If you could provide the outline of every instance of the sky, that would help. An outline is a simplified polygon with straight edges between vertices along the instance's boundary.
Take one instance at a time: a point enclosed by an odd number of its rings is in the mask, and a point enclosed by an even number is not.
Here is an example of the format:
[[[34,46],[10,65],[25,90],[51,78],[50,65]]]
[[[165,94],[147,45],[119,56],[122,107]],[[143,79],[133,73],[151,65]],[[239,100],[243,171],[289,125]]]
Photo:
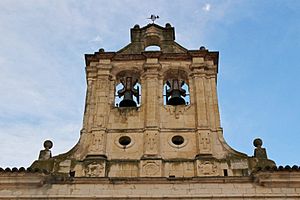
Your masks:
[[[82,125],[86,86],[84,54],[93,53],[102,47],[107,51],[117,51],[130,42],[129,30],[136,24],[144,26],[151,22],[146,18],[153,14],[160,16],[156,23],[162,26],[168,23],[175,27],[176,41],[188,49],[198,49],[203,45],[211,51],[219,51],[218,95],[222,126],[224,131],[224,138],[231,147],[252,157],[254,148],[252,143],[255,138],[260,137],[263,141],[269,157],[279,165],[300,165],[300,132],[298,128],[300,116],[300,77],[300,67],[299,63],[300,51],[300,0],[227,0],[219,1],[197,0],[148,1],[134,0],[115,1],[69,0],[0,0],[0,7],[0,167],[28,167],[37,157],[46,139],[51,139],[54,144],[51,154],[56,155],[68,151],[77,143]]]

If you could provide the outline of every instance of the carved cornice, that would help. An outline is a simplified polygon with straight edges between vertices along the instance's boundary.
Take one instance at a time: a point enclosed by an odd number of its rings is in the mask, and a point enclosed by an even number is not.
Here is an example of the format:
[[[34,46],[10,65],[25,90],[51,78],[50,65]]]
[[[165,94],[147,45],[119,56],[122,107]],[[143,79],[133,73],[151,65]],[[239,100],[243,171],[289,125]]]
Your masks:
[[[262,186],[269,187],[287,187],[291,188],[300,187],[300,171],[282,171],[266,172],[262,171],[254,174],[254,182]]]
[[[45,183],[49,179],[50,175],[46,175],[41,173],[37,173],[19,172],[8,172],[4,173],[0,173],[0,189],[3,188],[7,189],[10,188],[21,188],[38,187],[42,187]]]
[[[87,66],[89,66],[91,62],[99,62],[100,59],[109,59],[112,61],[125,61],[142,60],[146,60],[146,58],[158,58],[160,62],[161,61],[175,61],[179,60],[184,61],[191,61],[193,57],[200,57],[204,59],[204,61],[213,61],[214,65],[218,66],[219,52],[210,52],[207,50],[190,50],[186,53],[163,53],[159,51],[145,52],[140,53],[142,54],[121,54],[114,52],[96,52],[93,54],[85,54],[86,67]]]

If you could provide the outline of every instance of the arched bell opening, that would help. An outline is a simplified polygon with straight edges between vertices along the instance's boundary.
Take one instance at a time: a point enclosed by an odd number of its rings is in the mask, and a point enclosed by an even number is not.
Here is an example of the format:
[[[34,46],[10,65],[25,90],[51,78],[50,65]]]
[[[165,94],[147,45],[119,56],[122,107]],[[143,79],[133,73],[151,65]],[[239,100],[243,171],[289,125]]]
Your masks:
[[[180,89],[171,89],[172,87],[172,85],[169,80],[169,82],[165,82],[164,87],[163,93],[164,99],[164,105],[171,105],[175,106],[180,105],[188,105],[190,104],[190,100],[189,85],[185,82],[183,80],[183,82],[176,80],[174,80],[175,84],[174,85],[178,84]],[[178,83],[182,82],[181,83],[181,84]]]
[[[155,45],[156,46],[160,46],[161,44],[161,37],[158,35],[154,33],[149,33],[145,35],[144,38],[144,44],[145,48],[149,46]]]
[[[134,73],[135,72],[125,71],[127,72],[122,72],[117,75],[117,80],[115,88],[115,107],[139,107],[141,104],[141,85],[140,83],[138,74]]]
[[[161,50],[160,46],[156,45],[149,45],[151,46],[147,46],[144,51],[161,51]]]
[[[166,72],[164,83],[163,94],[164,98],[164,105],[170,105],[174,106],[181,105],[189,105],[190,103],[190,96],[189,87],[186,74],[183,70],[173,70],[167,73]]]

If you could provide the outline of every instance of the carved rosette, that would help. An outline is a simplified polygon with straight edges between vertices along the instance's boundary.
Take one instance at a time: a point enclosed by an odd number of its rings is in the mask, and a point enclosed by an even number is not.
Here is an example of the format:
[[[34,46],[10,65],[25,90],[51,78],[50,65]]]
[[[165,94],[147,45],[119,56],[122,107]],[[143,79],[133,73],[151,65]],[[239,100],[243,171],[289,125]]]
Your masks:
[[[123,107],[118,109],[118,115],[114,116],[116,117],[116,121],[122,123],[127,123],[129,118],[135,116],[139,115],[138,114],[137,109],[132,109],[132,107]]]
[[[142,177],[160,177],[161,175],[161,169],[162,161],[160,160],[142,160],[141,163],[141,173],[140,173]]]

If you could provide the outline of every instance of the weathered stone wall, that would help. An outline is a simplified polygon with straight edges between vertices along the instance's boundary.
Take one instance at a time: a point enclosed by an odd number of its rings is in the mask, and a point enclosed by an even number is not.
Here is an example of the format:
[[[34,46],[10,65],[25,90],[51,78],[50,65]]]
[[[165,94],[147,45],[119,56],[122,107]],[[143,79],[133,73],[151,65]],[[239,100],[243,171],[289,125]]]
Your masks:
[[[240,176],[248,174],[248,161],[246,155],[233,150],[225,143],[220,125],[220,120],[216,89],[216,82],[217,66],[211,58],[205,60],[205,56],[199,54],[192,56],[192,54],[172,54],[170,59],[162,58],[162,52],[144,52],[142,57],[136,60],[127,55],[119,59],[103,59],[97,62],[90,62],[87,68],[88,87],[87,98],[87,104],[82,137],[87,137],[77,145],[90,148],[80,148],[72,154],[82,155],[82,160],[91,155],[101,155],[108,159],[100,166],[105,168],[103,175],[110,177],[146,177],[167,177],[224,176],[225,171],[228,176]],[[115,93],[115,86],[119,83],[119,79],[122,75],[135,77],[141,82],[141,107],[114,107]],[[189,105],[164,105],[163,93],[165,81],[173,77],[177,77],[186,81],[189,87],[190,99]],[[130,137],[131,143],[125,146],[120,144],[119,139],[125,136]],[[175,136],[180,136],[185,141],[178,146],[171,140]],[[84,175],[82,171],[85,167],[70,168],[71,171],[76,171],[76,177]]]
[[[254,176],[242,177],[219,177],[185,178],[131,178],[73,178],[51,177],[50,175],[21,173],[8,173],[0,174],[0,199],[44,199],[42,200],[51,199],[59,200],[68,199],[223,199],[250,200],[254,199],[265,200],[300,199],[300,172],[265,172],[259,173]]]
[[[182,47],[174,41],[174,29],[169,25],[162,27],[154,24],[141,28],[135,26],[132,30],[132,40],[130,44],[118,52],[106,52],[102,49],[90,55],[86,55],[86,72],[87,84],[86,105],[80,139],[73,149],[64,154],[45,159],[40,159],[33,164],[32,168],[45,169],[52,173],[62,173],[66,175],[70,172],[75,173],[75,177],[191,177],[212,176],[247,176],[256,167],[259,160],[250,157],[231,148],[224,140],[220,120],[217,93],[218,52],[211,52],[204,48],[197,50],[188,50]],[[155,44],[161,47],[161,51],[144,51],[145,46]],[[272,162],[264,155],[260,167],[276,165]],[[126,97],[129,102],[139,106],[124,107],[120,105]],[[182,100],[182,104],[165,104],[173,98]],[[50,146],[45,149],[43,154],[50,155]],[[115,101],[116,96],[123,97],[122,102]],[[187,92],[189,96],[189,101],[182,98]],[[259,151],[266,155],[265,151],[260,144]],[[141,90],[134,88],[138,82]],[[142,101],[133,102],[134,97]],[[183,90],[183,84],[188,88]]]

